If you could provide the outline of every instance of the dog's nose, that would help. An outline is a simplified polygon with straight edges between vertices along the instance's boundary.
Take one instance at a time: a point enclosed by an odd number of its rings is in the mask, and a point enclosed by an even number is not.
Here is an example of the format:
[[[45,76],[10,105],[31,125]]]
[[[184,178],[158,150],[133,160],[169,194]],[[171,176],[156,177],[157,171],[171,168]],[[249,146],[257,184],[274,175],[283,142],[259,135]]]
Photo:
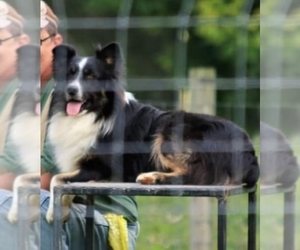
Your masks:
[[[69,88],[68,86],[67,93],[71,96],[76,96],[78,92],[78,88],[71,86]]]

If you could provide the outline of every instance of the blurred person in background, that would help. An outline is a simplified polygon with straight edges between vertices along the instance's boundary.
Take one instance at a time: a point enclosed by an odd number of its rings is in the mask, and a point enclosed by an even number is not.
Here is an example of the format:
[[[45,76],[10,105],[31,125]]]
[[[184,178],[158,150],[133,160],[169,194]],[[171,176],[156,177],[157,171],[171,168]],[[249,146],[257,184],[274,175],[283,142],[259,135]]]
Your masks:
[[[13,182],[17,175],[21,173],[22,168],[17,158],[15,153],[12,149],[12,144],[8,139],[8,132],[11,113],[14,105],[15,95],[18,89],[19,83],[16,77],[16,65],[17,55],[16,50],[22,46],[28,44],[30,40],[29,36],[24,31],[25,20],[13,7],[4,1],[0,1],[0,245],[1,250],[12,250],[19,249],[17,242],[17,224],[11,224],[7,219],[7,214],[11,206],[13,194],[12,192]],[[29,249],[37,249],[37,248],[32,241]]]
[[[41,47],[41,81],[43,90],[41,99],[42,111],[42,124],[43,152],[41,158],[42,171],[41,182],[41,249],[46,250],[53,250],[53,224],[49,224],[46,220],[45,216],[50,200],[49,195],[50,183],[52,176],[58,173],[51,147],[47,141],[47,134],[45,136],[47,115],[51,101],[51,94],[54,84],[52,77],[52,49],[64,41],[58,30],[58,24],[59,20],[52,10],[45,2],[41,1],[41,29],[40,33]],[[125,235],[128,234],[128,249],[131,250],[135,249],[136,239],[139,229],[139,225],[137,220],[138,214],[136,201],[133,197],[121,196],[97,196],[95,199],[95,222],[94,226],[95,234],[95,249],[111,249],[111,245],[108,239],[112,235],[110,229],[122,230]],[[80,250],[84,249],[85,231],[85,212],[86,208],[84,201],[81,197],[76,197],[72,206],[69,220],[64,225],[63,236],[63,249]],[[118,227],[120,220],[124,220],[125,217],[127,228]],[[114,223],[110,221],[111,215],[118,222]],[[114,238],[114,243],[118,243],[118,239]],[[110,217],[106,217],[108,213]]]
[[[12,181],[15,177],[13,174],[17,169],[18,162],[15,161],[15,157],[12,155],[5,155],[4,147],[7,131],[7,124],[13,104],[13,98],[19,84],[16,78],[16,69],[15,65],[17,57],[16,50],[23,45],[28,44],[30,40],[29,36],[24,33],[24,18],[13,8],[4,1],[0,1],[0,118],[0,160],[0,188],[11,190],[12,186]]]

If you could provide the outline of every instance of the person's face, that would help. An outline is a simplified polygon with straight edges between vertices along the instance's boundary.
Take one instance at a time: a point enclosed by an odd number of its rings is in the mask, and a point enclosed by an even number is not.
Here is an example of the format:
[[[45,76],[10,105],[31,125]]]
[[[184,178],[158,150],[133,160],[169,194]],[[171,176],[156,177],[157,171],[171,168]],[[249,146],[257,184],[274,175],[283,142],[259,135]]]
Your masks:
[[[29,38],[27,35],[23,34],[19,36],[14,37],[5,41],[2,41],[13,36],[7,29],[0,29],[0,78],[0,82],[5,83],[10,80],[15,76],[16,72],[15,63],[16,65],[16,51],[19,47],[28,43],[29,43]]]
[[[40,39],[44,41],[41,43],[40,48],[40,56],[41,54],[40,62],[41,80],[42,84],[44,83],[50,79],[52,75],[52,57],[53,59],[52,51],[56,46],[62,43],[62,38],[60,34],[56,34],[56,35],[49,38],[50,35],[46,29],[41,29],[40,34]],[[44,40],[45,38],[48,38],[48,39]]]

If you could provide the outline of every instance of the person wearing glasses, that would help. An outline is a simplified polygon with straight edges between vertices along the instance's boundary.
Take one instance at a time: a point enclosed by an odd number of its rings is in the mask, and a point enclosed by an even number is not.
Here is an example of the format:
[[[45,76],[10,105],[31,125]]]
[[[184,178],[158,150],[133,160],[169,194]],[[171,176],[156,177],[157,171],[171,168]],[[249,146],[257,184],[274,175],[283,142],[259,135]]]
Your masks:
[[[58,18],[47,4],[41,0],[41,27],[40,38],[41,46],[41,80],[43,91],[41,99],[42,111],[42,137],[44,144],[41,159],[42,170],[41,183],[41,250],[53,250],[53,224],[47,222],[45,217],[49,203],[49,192],[51,177],[57,173],[57,169],[53,155],[51,151],[51,146],[47,141],[46,128],[45,128],[47,113],[51,104],[51,92],[54,86],[52,79],[52,49],[64,41],[58,30]],[[126,240],[128,243],[128,250],[135,250],[136,239],[139,230],[137,206],[136,202],[132,197],[118,196],[99,196],[95,198],[95,212],[94,235],[95,249],[121,249],[119,243],[118,238],[114,238],[113,232],[122,230],[124,235],[128,235]],[[86,208],[84,201],[81,197],[76,197],[72,206],[69,220],[64,225],[62,234],[63,244],[63,249],[80,250],[84,250],[85,240],[85,212]],[[117,248],[113,248],[113,244],[117,244]],[[112,222],[112,220],[117,221],[117,223]],[[108,238],[113,239],[111,242]],[[120,223],[123,226],[119,227]]]
[[[13,7],[4,1],[0,1],[0,246],[1,250],[12,250],[19,249],[18,245],[17,228],[16,224],[11,224],[7,219],[7,214],[11,206],[13,194],[11,190],[13,185],[14,180],[19,173],[20,175],[20,164],[17,159],[15,152],[10,150],[10,144],[7,136],[10,116],[14,103],[14,98],[18,88],[19,84],[18,80],[16,78],[16,68],[15,66],[17,58],[16,50],[22,46],[27,44],[31,41],[29,37],[24,31],[25,20]],[[30,249],[37,249],[33,241],[30,244]]]
[[[29,36],[24,31],[24,18],[11,6],[4,1],[0,1],[0,189],[11,190],[13,181],[15,177],[14,173],[16,165],[14,157],[8,159],[5,155],[4,146],[7,133],[7,124],[13,104],[13,98],[18,86],[18,82],[16,79],[16,70],[15,65],[17,57],[16,50],[20,47],[30,42]]]

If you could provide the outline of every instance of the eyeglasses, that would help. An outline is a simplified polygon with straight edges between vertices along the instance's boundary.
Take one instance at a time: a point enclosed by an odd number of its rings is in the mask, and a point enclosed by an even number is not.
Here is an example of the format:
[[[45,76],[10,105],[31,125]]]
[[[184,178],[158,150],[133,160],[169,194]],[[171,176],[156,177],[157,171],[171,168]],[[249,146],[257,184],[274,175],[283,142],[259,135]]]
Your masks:
[[[56,34],[53,34],[45,38],[40,40],[40,44],[41,46],[43,42],[51,38],[52,37],[56,36]]]
[[[1,47],[2,43],[16,37],[20,36],[20,34],[15,34],[17,35],[14,35],[10,37],[4,39],[0,39],[0,45]]]

